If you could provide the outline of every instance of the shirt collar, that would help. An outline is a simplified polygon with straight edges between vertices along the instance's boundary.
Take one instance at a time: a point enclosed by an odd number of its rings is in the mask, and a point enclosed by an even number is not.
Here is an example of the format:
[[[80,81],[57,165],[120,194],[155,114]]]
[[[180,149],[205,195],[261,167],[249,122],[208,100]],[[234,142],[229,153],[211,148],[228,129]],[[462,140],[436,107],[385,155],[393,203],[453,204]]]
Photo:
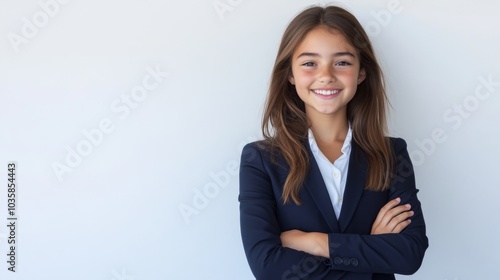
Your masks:
[[[347,154],[350,150],[351,146],[352,134],[352,129],[350,124],[349,123],[348,130],[348,131],[342,147],[340,151],[344,154]],[[308,132],[308,136],[309,144],[311,148],[312,152],[316,153],[317,155],[319,152],[319,147],[318,147],[312,131],[309,127]]]

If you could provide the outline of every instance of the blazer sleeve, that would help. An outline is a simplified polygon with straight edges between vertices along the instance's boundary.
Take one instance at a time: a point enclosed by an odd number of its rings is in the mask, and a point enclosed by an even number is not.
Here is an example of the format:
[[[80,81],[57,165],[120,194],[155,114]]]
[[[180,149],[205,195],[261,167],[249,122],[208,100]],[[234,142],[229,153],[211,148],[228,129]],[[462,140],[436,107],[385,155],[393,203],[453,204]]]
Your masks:
[[[418,270],[423,260],[424,254],[428,246],[428,239],[426,235],[426,229],[420,201],[418,200],[414,174],[406,143],[402,138],[392,139],[397,166],[388,194],[388,200],[401,197],[401,204],[410,204],[414,214],[408,227],[398,234],[365,235],[329,233],[330,257],[329,266],[333,269],[340,269],[352,271],[385,273],[412,274]]]
[[[240,208],[240,223],[242,239],[245,252],[251,271],[258,280],[295,279],[300,279],[289,276],[299,274],[303,266],[307,265],[308,279],[333,279],[327,275],[334,273],[326,263],[326,259],[288,248],[282,246],[280,237],[281,231],[277,217],[277,207],[271,179],[264,163],[262,152],[253,142],[246,145],[243,149],[240,165],[240,192],[239,196]]]

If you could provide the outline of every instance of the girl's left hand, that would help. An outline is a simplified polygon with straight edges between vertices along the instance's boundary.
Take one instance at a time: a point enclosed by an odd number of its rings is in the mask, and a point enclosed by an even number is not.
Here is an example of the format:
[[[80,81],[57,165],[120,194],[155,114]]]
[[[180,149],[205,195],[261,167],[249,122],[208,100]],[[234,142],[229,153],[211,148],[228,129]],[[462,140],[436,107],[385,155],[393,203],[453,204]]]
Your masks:
[[[411,206],[408,204],[402,205],[398,205],[401,201],[399,197],[390,201],[383,207],[382,207],[377,216],[375,221],[372,226],[371,234],[373,235],[378,234],[399,233],[409,225],[411,221],[410,218],[414,215],[414,211],[410,211]]]
[[[329,258],[328,243],[328,235],[324,233],[312,232],[304,232],[296,229],[287,231],[281,233],[280,237],[282,244],[282,246],[301,251],[314,255]]]

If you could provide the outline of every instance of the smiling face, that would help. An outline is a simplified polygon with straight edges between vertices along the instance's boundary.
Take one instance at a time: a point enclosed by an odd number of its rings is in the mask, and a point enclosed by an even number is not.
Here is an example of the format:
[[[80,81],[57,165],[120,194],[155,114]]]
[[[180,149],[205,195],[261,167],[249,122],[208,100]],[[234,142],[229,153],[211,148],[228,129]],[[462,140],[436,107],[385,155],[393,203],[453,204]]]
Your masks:
[[[317,27],[309,32],[294,52],[292,58],[292,75],[289,80],[295,87],[300,99],[304,102],[306,114],[310,119],[320,115],[328,115],[336,117],[346,118],[347,106],[348,102],[353,98],[357,89],[357,85],[363,81],[365,77],[365,71],[361,69],[358,55],[355,49],[351,46],[340,32],[334,30],[330,30],[325,27]]]

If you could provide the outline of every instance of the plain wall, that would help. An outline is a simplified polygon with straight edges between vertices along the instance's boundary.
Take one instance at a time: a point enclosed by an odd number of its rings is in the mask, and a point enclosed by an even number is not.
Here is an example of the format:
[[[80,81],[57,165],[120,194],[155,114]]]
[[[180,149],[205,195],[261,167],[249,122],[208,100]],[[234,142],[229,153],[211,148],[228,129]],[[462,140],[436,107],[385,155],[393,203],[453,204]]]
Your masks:
[[[241,148],[246,143],[260,138],[260,122],[270,74],[282,32],[294,15],[316,1],[257,0],[123,1],[1,0],[0,8],[0,182],[4,182],[0,190],[0,279],[101,279],[105,280],[204,279],[254,279],[248,267],[240,240],[238,202],[238,167]],[[390,114],[390,134],[406,139],[414,164],[430,242],[422,268],[414,275],[397,278],[433,280],[497,279],[500,271],[498,260],[500,228],[499,177],[500,62],[499,1],[489,0],[470,2],[444,1],[334,1],[354,13],[370,34],[386,76],[388,92],[392,106]],[[16,274],[7,270],[8,239],[10,232],[7,227],[7,164],[11,160],[17,162],[16,246]]]

